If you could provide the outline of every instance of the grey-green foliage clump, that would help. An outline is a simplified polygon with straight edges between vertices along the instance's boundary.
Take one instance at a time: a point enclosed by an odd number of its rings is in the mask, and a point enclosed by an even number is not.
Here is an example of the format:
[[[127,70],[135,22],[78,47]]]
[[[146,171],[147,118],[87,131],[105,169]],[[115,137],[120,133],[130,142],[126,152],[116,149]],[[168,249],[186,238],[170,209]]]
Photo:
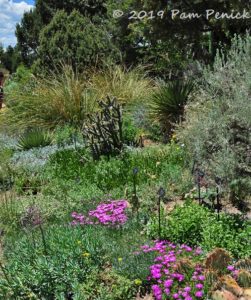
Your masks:
[[[208,176],[213,180],[217,176],[221,177],[224,181],[230,192],[230,197],[239,207],[243,206],[243,200],[247,199],[250,193],[251,185],[250,179],[251,171],[251,161],[250,157],[251,149],[250,145],[251,113],[251,103],[250,99],[251,91],[251,37],[247,35],[245,38],[236,37],[233,39],[231,48],[226,55],[219,51],[212,68],[204,68],[202,77],[198,83],[197,93],[193,95],[193,97],[186,109],[186,120],[179,129],[179,134],[181,139],[187,146],[191,154],[191,159],[195,161],[203,167],[206,171]]]

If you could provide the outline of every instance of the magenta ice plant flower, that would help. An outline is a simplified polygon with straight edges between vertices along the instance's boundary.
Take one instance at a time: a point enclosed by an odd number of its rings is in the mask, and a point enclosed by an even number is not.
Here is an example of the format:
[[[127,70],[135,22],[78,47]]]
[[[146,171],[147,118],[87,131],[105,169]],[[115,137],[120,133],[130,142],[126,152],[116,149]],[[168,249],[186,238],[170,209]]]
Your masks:
[[[194,286],[198,289],[203,289],[204,285],[200,283],[199,283]]]
[[[89,217],[86,217],[82,214],[76,213],[78,212],[73,212],[71,215],[74,221],[70,224],[75,225],[98,224],[112,226],[119,226],[125,224],[127,220],[126,209],[128,205],[127,201],[123,200],[111,200],[107,202],[109,203],[102,203],[97,206],[95,210],[93,210],[89,211],[88,216]]]
[[[185,293],[186,292],[190,292],[191,291],[191,287],[189,286],[188,286],[184,288]]]
[[[230,271],[234,271],[235,269],[236,268],[232,265],[230,265],[226,268]]]
[[[144,253],[152,252],[156,258],[153,258],[154,263],[150,267],[150,274],[146,279],[151,282],[154,299],[163,299],[178,300],[182,299],[191,300],[203,297],[203,288],[204,290],[203,282],[205,279],[202,266],[198,263],[202,258],[200,248],[192,249],[190,246],[184,245],[179,246],[167,241],[155,241],[153,246],[149,245],[145,245],[141,247],[141,251]],[[191,272],[183,272],[179,271],[180,259],[184,258],[191,259],[190,256],[194,258],[197,263],[192,267]]]
[[[203,291],[198,291],[195,293],[195,297],[200,298],[204,297],[203,296]]]
[[[152,286],[152,288],[153,294],[156,300],[162,300],[162,289],[156,284]]]

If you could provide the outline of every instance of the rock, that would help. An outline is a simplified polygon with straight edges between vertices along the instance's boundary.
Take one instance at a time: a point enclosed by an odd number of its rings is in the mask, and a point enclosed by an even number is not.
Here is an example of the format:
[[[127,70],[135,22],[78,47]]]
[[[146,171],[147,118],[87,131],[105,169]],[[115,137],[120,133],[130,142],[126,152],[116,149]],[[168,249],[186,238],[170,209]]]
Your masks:
[[[213,292],[211,298],[212,296],[212,300],[237,300],[238,298],[232,293],[226,290],[218,290]]]
[[[148,295],[143,296],[143,298],[138,295],[136,299],[137,300],[154,300],[153,296],[148,294]]]
[[[242,296],[243,292],[243,290],[238,284],[231,276],[227,275],[226,275],[222,277],[221,277],[220,281],[221,281],[222,288],[223,288],[234,294],[234,295],[238,297]]]
[[[249,289],[244,289],[243,296],[244,299],[247,300],[251,300],[251,288],[247,288]]]

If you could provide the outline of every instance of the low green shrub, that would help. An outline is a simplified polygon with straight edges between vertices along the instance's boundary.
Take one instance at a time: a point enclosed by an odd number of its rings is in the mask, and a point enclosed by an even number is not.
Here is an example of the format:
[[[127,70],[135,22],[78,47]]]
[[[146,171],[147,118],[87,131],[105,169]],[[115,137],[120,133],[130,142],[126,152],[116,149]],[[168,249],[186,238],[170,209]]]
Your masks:
[[[175,243],[186,244],[193,246],[197,245],[201,242],[203,238],[202,234],[203,230],[203,222],[211,216],[210,211],[192,202],[188,202],[181,206],[176,206],[174,210],[168,215],[162,213],[163,225],[162,233],[162,237]],[[149,225],[149,235],[156,237],[158,226],[156,217]]]
[[[216,220],[216,218],[206,219],[203,224],[203,232],[202,234],[203,238],[201,242],[202,247],[205,251],[209,251],[217,247],[227,249],[236,258],[250,257],[251,255],[250,236],[251,238],[251,222],[240,220],[242,219],[238,216],[224,214],[221,213],[220,220]]]
[[[32,74],[30,69],[29,69],[23,65],[21,65],[17,68],[16,72],[9,77],[5,84],[5,92],[7,95],[15,91],[23,92],[25,88],[26,91],[32,91],[32,87],[34,86],[34,78]]]
[[[124,144],[134,146],[132,145],[136,145],[140,135],[140,129],[136,127],[132,119],[129,117],[125,115],[123,118],[122,133],[123,131],[123,140]]]
[[[130,300],[134,298],[137,290],[137,288],[134,282],[122,276],[117,274],[113,269],[109,269],[99,272],[95,268],[87,278],[86,282],[77,286],[76,290],[74,293],[74,299],[79,300],[88,300],[92,299],[101,300]]]
[[[177,168],[176,175],[184,170],[185,166],[185,151],[180,147],[172,145],[172,146],[167,145],[167,146],[150,147],[145,149],[137,149],[125,151],[116,158],[112,158],[108,159],[103,157],[98,161],[92,161],[87,152],[80,150],[76,151],[66,150],[61,151],[51,156],[50,162],[48,166],[48,172],[51,176],[55,176],[69,180],[77,179],[84,184],[89,183],[98,185],[103,190],[107,193],[114,189],[123,187],[123,189],[132,185],[133,177],[133,170],[136,166],[139,171],[137,177],[137,185],[149,182],[156,179],[160,181],[162,172],[164,174],[168,164],[170,169],[172,164],[177,165],[172,168]],[[163,181],[167,182],[164,175],[162,176]],[[176,176],[173,180],[177,180],[179,176]]]
[[[82,135],[79,130],[70,125],[66,125],[68,124],[65,125],[56,127],[53,133],[53,139],[55,143],[56,143],[58,147],[62,147],[66,145],[71,145],[75,143],[78,143],[83,142],[83,138]]]
[[[198,204],[188,200],[183,206],[176,206],[172,212],[168,215],[162,211],[162,238],[169,240],[176,243],[201,246],[205,251],[209,251],[216,247],[224,248],[233,254],[236,258],[249,257],[251,253],[251,248],[249,240],[250,236],[251,226],[250,222],[244,220],[239,216],[222,213],[220,215],[220,220],[217,219],[217,215],[208,209]],[[158,219],[156,217],[148,223],[148,234],[153,237],[158,237]]]

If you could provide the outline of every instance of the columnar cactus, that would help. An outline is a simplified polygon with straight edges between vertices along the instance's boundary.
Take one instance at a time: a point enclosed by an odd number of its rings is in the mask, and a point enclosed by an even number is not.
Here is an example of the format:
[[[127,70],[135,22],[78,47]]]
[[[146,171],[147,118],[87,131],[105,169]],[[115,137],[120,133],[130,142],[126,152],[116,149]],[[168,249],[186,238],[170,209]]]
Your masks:
[[[84,135],[87,139],[89,147],[91,148],[92,154],[94,159],[99,159],[101,155],[105,155],[109,156],[114,154],[118,154],[122,149],[123,145],[122,128],[122,111],[121,106],[117,103],[115,98],[107,97],[106,101],[99,101],[100,112],[94,115],[88,117],[88,124],[85,124],[84,129]]]

